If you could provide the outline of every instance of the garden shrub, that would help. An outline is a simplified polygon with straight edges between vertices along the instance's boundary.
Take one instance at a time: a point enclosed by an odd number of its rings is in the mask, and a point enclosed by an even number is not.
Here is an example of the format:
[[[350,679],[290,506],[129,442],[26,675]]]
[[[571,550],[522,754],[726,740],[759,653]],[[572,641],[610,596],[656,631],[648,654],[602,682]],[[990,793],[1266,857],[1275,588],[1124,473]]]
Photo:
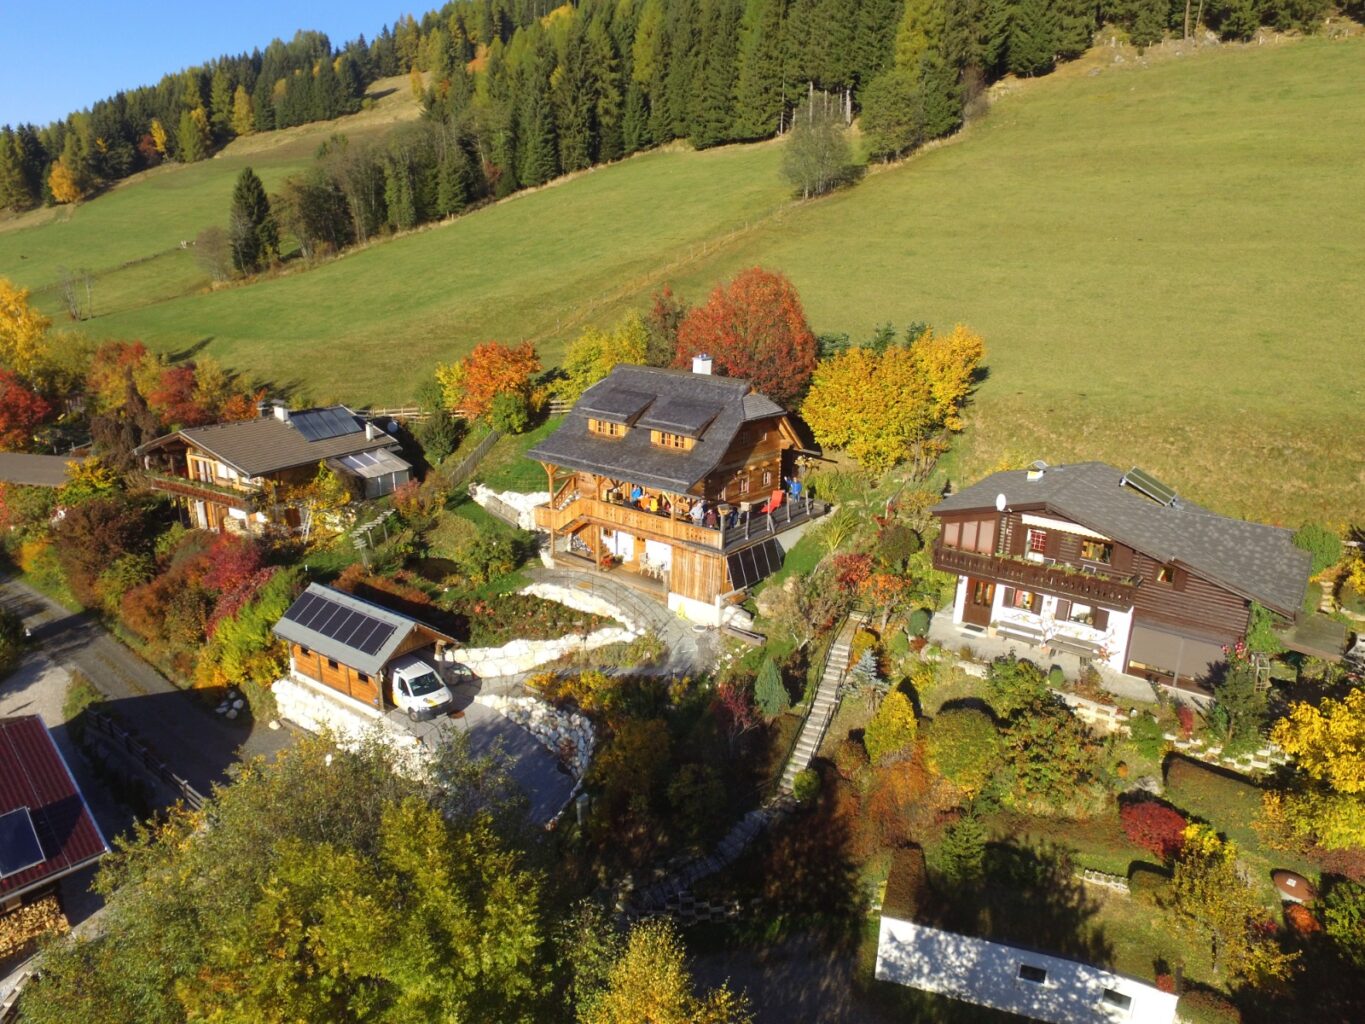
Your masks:
[[[151,557],[145,554],[127,554],[115,560],[98,578],[98,585],[105,607],[112,611],[120,607],[124,595],[131,589],[149,582],[155,574],[155,563]]]
[[[97,498],[70,509],[53,532],[57,556],[67,583],[77,598],[88,607],[97,604],[100,596],[97,585],[98,576],[123,555],[149,552],[151,547],[151,534],[147,507],[118,497]]]
[[[903,570],[909,558],[921,549],[922,541],[918,534],[908,526],[898,523],[891,523],[882,529],[878,537],[877,558],[882,565],[891,570]]]
[[[460,630],[467,633],[468,644],[472,647],[497,647],[517,639],[550,640],[573,634],[586,635],[615,624],[612,619],[575,609],[531,595],[505,594],[490,598],[478,598],[468,601],[457,600],[452,606],[453,610],[464,612],[469,623]],[[646,634],[632,643],[632,656],[640,659],[639,663],[648,663],[647,652],[663,644],[652,634]]]
[[[1195,710],[1187,703],[1182,702],[1177,705],[1176,712],[1180,730],[1180,734],[1183,739],[1189,739],[1193,734],[1196,722]]]
[[[965,707],[948,709],[939,713],[926,727],[926,744],[929,763],[934,769],[969,795],[980,792],[998,767],[1002,756],[1002,736],[989,715],[977,709]]]
[[[1039,814],[1068,814],[1083,818],[1095,810],[1100,794],[1097,782],[1100,764],[1100,745],[1081,720],[1064,707],[1037,704],[1030,712],[1013,723],[1007,734],[1006,761],[1011,771],[1014,797],[1023,808]]]
[[[1050,687],[1054,689],[1061,689],[1065,684],[1065,674],[1060,666],[1054,665],[1049,668],[1047,675],[1047,680]]]
[[[440,519],[435,528],[428,533],[427,542],[433,554],[454,563],[463,583],[476,586],[511,572],[517,561],[517,551],[514,541],[502,531],[483,530],[469,520],[455,514],[447,514]]]
[[[1161,757],[1166,744],[1163,727],[1150,713],[1142,712],[1129,720],[1130,736],[1132,743],[1141,754],[1148,759],[1155,760]]]
[[[966,813],[947,827],[937,851],[936,866],[946,882],[954,886],[969,885],[979,881],[983,873],[988,835],[986,828],[975,814]]]
[[[917,608],[909,615],[907,630],[913,637],[925,637],[928,632],[933,614],[925,608]]]
[[[846,738],[838,743],[833,754],[834,765],[837,772],[846,781],[855,782],[869,765],[869,757],[863,744],[852,738]]]
[[[1188,822],[1185,816],[1175,809],[1158,801],[1149,799],[1123,801],[1120,806],[1120,817],[1125,833],[1134,844],[1148,850],[1163,860],[1172,860],[1177,856],[1184,842],[1184,832]]]
[[[766,719],[771,720],[786,712],[790,706],[790,700],[780,672],[772,657],[767,657],[762,663],[755,684],[755,703]]]
[[[727,803],[726,791],[715,769],[702,764],[687,764],[679,768],[668,786],[667,795],[675,820],[691,840],[698,841],[713,835],[728,824],[724,814]]]
[[[1323,925],[1306,906],[1296,903],[1289,903],[1284,906],[1283,914],[1286,926],[1294,935],[1301,937],[1306,937],[1323,931]]]
[[[1137,865],[1132,870],[1128,880],[1131,897],[1150,906],[1160,905],[1169,889],[1170,877],[1166,872],[1146,865]]]
[[[1294,545],[1309,553],[1312,559],[1310,573],[1316,575],[1336,564],[1342,558],[1343,546],[1340,537],[1324,525],[1317,523],[1306,523],[1292,535]]]
[[[1177,1006],[1177,1015],[1186,1024],[1240,1024],[1243,1017],[1234,1004],[1221,995],[1207,990],[1200,989],[1187,992],[1180,997]]]
[[[892,689],[882,701],[876,713],[866,727],[864,741],[870,761],[875,765],[906,754],[916,737],[917,725],[914,709],[906,695],[898,689]]]
[[[821,788],[821,782],[819,774],[811,769],[805,769],[794,776],[792,789],[794,798],[800,803],[806,805],[813,803],[819,795]]]
[[[990,702],[1000,716],[1007,717],[1024,708],[1046,701],[1050,695],[1047,679],[1037,665],[1030,661],[1019,658],[1012,653],[992,661],[987,674],[987,688]]]
[[[506,434],[521,434],[529,428],[531,421],[531,413],[527,399],[521,395],[508,392],[501,392],[493,397],[489,413],[489,423],[494,429]]]
[[[1325,931],[1336,944],[1341,953],[1358,967],[1365,969],[1365,885],[1343,880],[1334,883],[1322,899],[1320,907]]]

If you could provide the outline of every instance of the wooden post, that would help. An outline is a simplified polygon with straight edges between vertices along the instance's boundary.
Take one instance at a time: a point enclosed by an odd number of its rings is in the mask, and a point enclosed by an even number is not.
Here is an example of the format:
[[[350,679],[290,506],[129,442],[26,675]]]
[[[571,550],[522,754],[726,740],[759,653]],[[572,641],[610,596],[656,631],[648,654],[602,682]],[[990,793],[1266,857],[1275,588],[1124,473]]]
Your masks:
[[[550,509],[549,520],[549,549],[552,562],[553,561],[555,550],[556,533],[555,528],[555,498],[556,494],[554,468],[553,464],[541,463],[547,474],[548,485],[550,497],[548,504]]]

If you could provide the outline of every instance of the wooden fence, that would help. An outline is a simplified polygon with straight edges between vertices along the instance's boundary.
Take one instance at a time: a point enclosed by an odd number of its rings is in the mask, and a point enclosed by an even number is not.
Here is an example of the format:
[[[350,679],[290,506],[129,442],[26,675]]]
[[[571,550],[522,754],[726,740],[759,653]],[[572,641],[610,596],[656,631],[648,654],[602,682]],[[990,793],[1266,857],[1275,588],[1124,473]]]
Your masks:
[[[498,430],[490,430],[489,434],[455,467],[449,471],[442,470],[442,475],[446,477],[448,485],[453,488],[464,482],[471,475],[488,452],[502,435]]]
[[[206,798],[186,780],[175,773],[139,739],[108,716],[94,709],[87,709],[84,713],[86,718],[85,727],[98,733],[115,748],[120,750],[150,774],[179,794],[190,808],[197,810],[203,807]]]

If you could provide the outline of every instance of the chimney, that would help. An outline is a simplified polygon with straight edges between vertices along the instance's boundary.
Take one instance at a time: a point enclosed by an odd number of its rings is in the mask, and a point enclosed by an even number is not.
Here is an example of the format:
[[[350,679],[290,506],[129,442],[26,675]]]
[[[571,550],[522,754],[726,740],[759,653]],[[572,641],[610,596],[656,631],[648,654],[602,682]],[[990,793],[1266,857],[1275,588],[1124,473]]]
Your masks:
[[[1048,467],[1046,463],[1042,460],[1036,460],[1028,469],[1026,479],[1030,482],[1035,482],[1043,477],[1044,473]]]
[[[266,417],[270,415],[271,405],[269,401],[263,399],[257,403],[257,414],[261,417]]]
[[[708,354],[702,353],[693,357],[692,364],[692,371],[697,374],[708,375],[712,375],[712,359]]]
[[[379,430],[373,422],[367,420],[365,426],[366,440],[375,440],[379,435]]]
[[[287,405],[281,401],[277,400],[272,403],[274,417],[278,420],[286,424],[290,422],[290,412]]]

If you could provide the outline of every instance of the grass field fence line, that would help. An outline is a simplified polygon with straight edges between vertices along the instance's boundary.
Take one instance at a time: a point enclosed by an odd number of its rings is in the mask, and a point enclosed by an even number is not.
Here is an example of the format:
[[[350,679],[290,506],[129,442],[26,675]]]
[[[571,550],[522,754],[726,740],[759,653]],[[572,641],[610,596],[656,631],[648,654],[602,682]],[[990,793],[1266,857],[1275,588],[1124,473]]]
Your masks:
[[[490,430],[489,434],[483,438],[475,448],[451,471],[446,476],[448,486],[453,488],[465,482],[472,474],[483,459],[502,436],[502,432],[495,430]]]

